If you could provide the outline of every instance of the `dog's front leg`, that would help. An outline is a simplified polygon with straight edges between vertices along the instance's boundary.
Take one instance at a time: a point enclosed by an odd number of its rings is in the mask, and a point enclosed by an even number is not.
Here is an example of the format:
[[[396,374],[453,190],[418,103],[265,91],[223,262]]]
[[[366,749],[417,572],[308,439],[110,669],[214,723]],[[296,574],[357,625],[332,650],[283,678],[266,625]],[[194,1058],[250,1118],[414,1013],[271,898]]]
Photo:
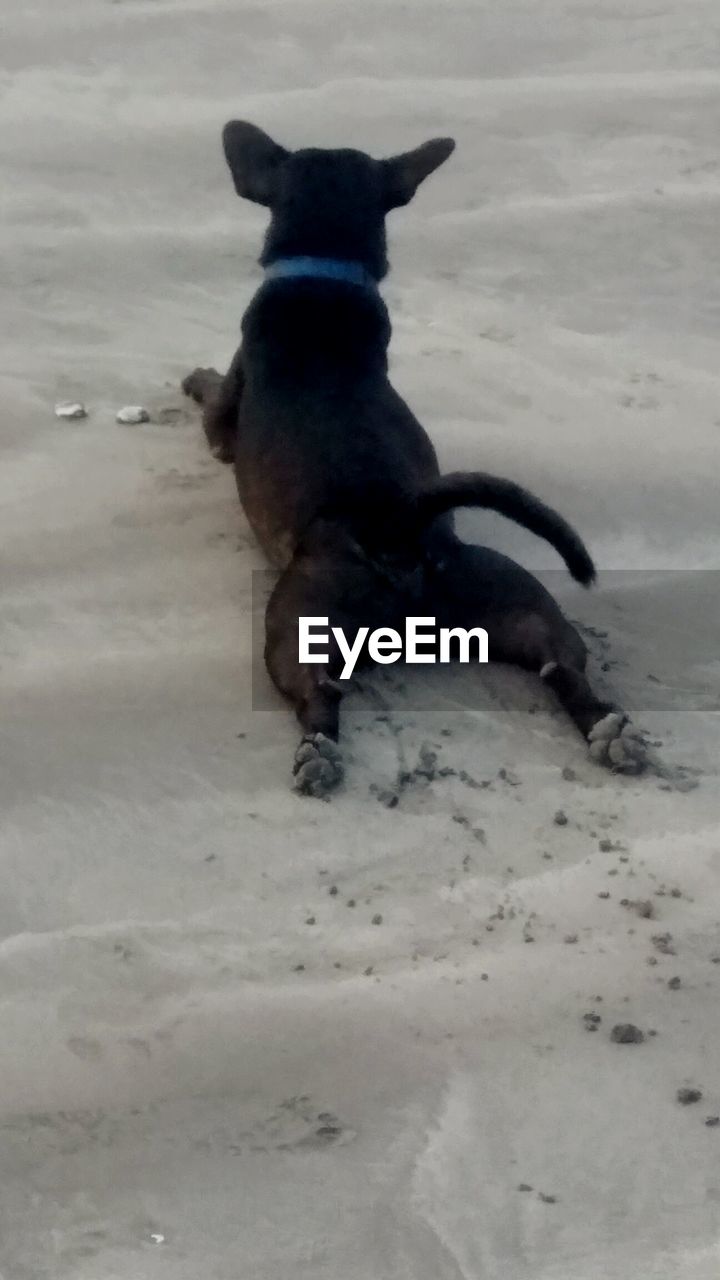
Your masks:
[[[225,463],[232,463],[235,459],[235,449],[238,424],[238,412],[245,381],[242,363],[241,349],[238,349],[225,376],[210,368],[197,368],[182,381],[182,390],[203,407],[203,426],[211,452],[219,460]]]

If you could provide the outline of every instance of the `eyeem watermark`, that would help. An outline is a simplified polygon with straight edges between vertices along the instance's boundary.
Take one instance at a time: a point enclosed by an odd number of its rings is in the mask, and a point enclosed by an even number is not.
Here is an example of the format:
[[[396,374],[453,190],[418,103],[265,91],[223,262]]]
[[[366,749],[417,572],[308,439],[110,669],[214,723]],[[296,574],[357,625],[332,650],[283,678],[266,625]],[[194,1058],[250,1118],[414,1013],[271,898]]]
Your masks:
[[[340,651],[344,664],[339,679],[349,680],[365,647],[372,661],[382,665],[389,665],[401,659],[410,664],[416,664],[488,662],[488,634],[484,628],[437,628],[435,617],[406,617],[404,636],[393,628],[379,628],[372,631],[367,626],[359,628],[351,641],[340,627],[329,627],[328,617],[299,617],[299,661],[303,663],[328,664],[330,660],[329,645],[332,636]]]

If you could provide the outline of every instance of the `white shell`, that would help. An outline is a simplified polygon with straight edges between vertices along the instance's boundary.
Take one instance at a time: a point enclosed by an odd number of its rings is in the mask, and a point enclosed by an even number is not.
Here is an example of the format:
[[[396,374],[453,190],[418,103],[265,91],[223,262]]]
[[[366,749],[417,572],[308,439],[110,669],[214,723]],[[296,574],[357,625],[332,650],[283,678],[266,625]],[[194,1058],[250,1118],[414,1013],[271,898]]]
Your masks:
[[[79,402],[61,402],[55,405],[55,416],[60,419],[82,419],[87,417],[87,410],[83,404]]]
[[[128,425],[136,425],[148,422],[151,418],[148,412],[143,406],[125,406],[119,410],[116,416],[116,421],[121,424]]]

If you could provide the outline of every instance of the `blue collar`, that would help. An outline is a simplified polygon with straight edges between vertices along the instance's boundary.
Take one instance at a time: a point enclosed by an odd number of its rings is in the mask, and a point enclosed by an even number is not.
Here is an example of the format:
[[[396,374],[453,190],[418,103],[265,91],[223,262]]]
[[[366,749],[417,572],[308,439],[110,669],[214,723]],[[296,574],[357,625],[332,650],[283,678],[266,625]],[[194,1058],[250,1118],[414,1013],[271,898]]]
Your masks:
[[[296,278],[329,279],[351,284],[378,292],[378,283],[371,274],[361,263],[355,261],[309,256],[284,257],[277,259],[265,268],[265,280]]]

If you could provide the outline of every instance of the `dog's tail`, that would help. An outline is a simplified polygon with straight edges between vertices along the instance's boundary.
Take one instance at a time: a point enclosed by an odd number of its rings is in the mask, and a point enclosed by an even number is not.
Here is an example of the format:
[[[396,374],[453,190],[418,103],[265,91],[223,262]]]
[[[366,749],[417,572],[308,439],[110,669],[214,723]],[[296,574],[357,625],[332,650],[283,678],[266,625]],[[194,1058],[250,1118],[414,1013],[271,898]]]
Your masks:
[[[480,472],[456,472],[441,477],[429,484],[416,495],[415,513],[421,528],[438,516],[456,507],[480,507],[493,510],[519,524],[551,544],[564,560],[572,577],[587,587],[596,577],[594,564],[580,537],[565,519],[523,488],[511,481]]]

